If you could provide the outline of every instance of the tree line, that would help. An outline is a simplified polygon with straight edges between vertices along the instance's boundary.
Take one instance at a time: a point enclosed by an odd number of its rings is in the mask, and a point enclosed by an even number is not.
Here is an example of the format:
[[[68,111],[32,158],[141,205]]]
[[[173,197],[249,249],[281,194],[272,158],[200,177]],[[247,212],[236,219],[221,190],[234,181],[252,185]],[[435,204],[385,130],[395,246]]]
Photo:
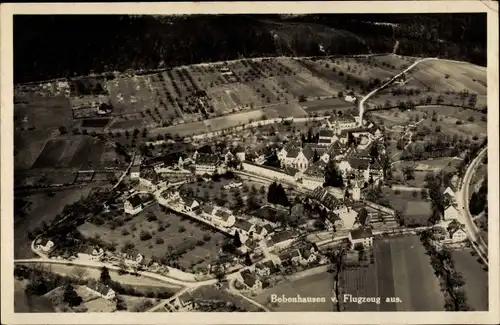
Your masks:
[[[14,77],[15,83],[111,71],[146,70],[205,62],[221,61],[249,57],[288,55],[297,56],[345,55],[392,52],[395,40],[399,41],[398,54],[417,56],[437,56],[469,61],[486,65],[486,14],[355,15],[324,15],[306,15],[290,19],[272,15],[196,15],[171,17],[104,15],[58,15],[54,16],[32,15],[14,16]],[[330,28],[348,31],[356,35],[333,33]],[[380,18],[382,22],[396,22],[394,26],[375,24]],[[276,27],[276,23],[287,30],[285,38]]]

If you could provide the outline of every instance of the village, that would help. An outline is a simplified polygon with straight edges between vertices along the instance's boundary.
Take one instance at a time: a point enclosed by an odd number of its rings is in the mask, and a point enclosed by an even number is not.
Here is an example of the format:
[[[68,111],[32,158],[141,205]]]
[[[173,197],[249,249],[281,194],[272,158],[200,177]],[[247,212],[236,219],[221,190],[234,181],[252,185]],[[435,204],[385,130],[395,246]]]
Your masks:
[[[138,154],[134,156],[127,179],[128,187],[122,187],[119,196],[105,205],[103,213],[124,214],[129,220],[145,214],[149,220],[157,217],[150,211],[156,206],[202,225],[229,238],[204,268],[177,270],[173,261],[153,256],[148,250],[138,251],[130,241],[127,248],[113,252],[94,244],[83,245],[84,251],[66,251],[63,258],[60,247],[66,245],[51,238],[38,237],[33,246],[40,256],[48,256],[52,259],[86,263],[101,263],[112,265],[125,272],[146,272],[168,275],[179,273],[181,277],[196,281],[229,280],[232,289],[255,296],[267,288],[272,288],[276,275],[302,272],[329,264],[328,252],[334,247],[344,247],[348,250],[346,265],[365,265],[373,255],[373,239],[432,229],[434,244],[439,247],[467,247],[468,237],[456,206],[453,185],[441,189],[447,201],[442,220],[434,225],[415,228],[401,227],[400,218],[394,210],[366,199],[364,193],[382,185],[385,173],[383,159],[385,152],[382,130],[371,122],[360,123],[357,117],[333,115],[322,120],[314,143],[302,143],[299,137],[279,146],[257,150],[236,143],[227,148],[218,148],[209,141],[190,154],[185,152],[146,159]],[[171,310],[191,310],[195,307],[194,300],[177,296],[167,304]],[[213,189],[216,183],[219,192],[233,194],[233,204],[228,204],[227,194],[211,199],[197,189],[202,183]],[[113,290],[102,283],[93,283],[89,289],[108,299],[115,299]],[[342,184],[328,185],[325,176],[332,178],[329,182],[341,180]],[[147,237],[141,232],[141,241]],[[276,159],[270,167],[268,161]],[[106,241],[104,233],[99,239]]]

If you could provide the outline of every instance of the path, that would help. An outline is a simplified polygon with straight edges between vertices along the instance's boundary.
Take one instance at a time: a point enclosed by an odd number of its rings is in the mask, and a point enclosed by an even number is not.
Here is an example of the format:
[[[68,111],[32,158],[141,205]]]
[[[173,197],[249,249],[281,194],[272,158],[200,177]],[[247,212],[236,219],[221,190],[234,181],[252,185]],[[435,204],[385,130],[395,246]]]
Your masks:
[[[253,304],[265,311],[268,312],[272,311],[271,310],[265,306],[252,299],[249,298],[244,295],[238,290],[234,287],[234,283],[235,281],[234,279],[230,281],[229,282],[229,287],[228,292],[229,292],[236,295]]]
[[[362,121],[365,108],[364,107],[364,103],[377,92],[391,83],[396,79],[413,68],[418,64],[425,61],[433,60],[437,60],[439,58],[425,58],[415,62],[407,68],[395,76],[378,88],[372,91],[360,100],[358,105],[359,111],[359,118],[358,125],[362,127]]]

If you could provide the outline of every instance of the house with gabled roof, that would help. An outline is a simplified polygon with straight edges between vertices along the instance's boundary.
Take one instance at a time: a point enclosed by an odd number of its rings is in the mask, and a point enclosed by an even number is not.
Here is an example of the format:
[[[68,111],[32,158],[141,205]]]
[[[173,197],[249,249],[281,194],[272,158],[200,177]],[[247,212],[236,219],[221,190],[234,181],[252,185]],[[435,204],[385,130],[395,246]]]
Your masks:
[[[115,291],[108,286],[100,282],[98,282],[94,280],[90,280],[86,286],[85,288],[89,291],[107,300],[109,300],[114,299],[116,295]]]
[[[235,223],[236,219],[232,212],[229,211],[229,210],[218,207],[212,215],[214,216],[213,221],[217,224],[224,227],[228,228],[232,227]]]
[[[277,268],[273,261],[272,260],[268,260],[264,262],[255,263],[255,273],[259,276],[261,276],[266,277],[271,275],[272,274],[277,272]]]
[[[278,255],[279,260],[279,264],[285,266],[293,264],[297,265],[298,264],[299,264],[302,257],[298,249],[291,249],[293,250],[288,250]]]
[[[456,208],[455,204],[451,203],[444,209],[444,219],[445,221],[450,220],[455,220],[460,218],[460,211]]]
[[[358,124],[355,117],[350,114],[346,114],[338,115],[340,114],[335,114],[330,117],[327,121],[325,126],[329,129],[334,131],[337,134],[341,132],[342,131],[357,128]]]
[[[297,237],[296,233],[290,230],[284,230],[284,231],[273,233],[275,234],[271,235],[269,239],[271,240],[272,244],[274,250],[281,250],[286,248],[290,246],[294,242]]]
[[[192,212],[196,210],[200,207],[200,203],[195,199],[194,198],[181,195],[180,196],[180,203],[182,203],[185,211]]]
[[[242,219],[238,218],[236,218],[233,228],[242,236],[245,238],[251,237],[252,236],[255,229],[255,225],[254,224]]]
[[[253,292],[257,292],[261,290],[262,290],[262,283],[250,270],[246,269],[240,273],[242,282],[246,289]]]
[[[444,190],[443,195],[448,197],[449,199],[454,200],[455,196],[455,190],[453,185],[450,185]]]
[[[354,248],[358,246],[367,247],[372,247],[373,245],[373,236],[372,229],[367,227],[362,227],[354,229],[353,229],[349,232],[348,237],[351,244],[351,247]]]
[[[195,173],[199,175],[203,175],[203,174],[207,173],[211,175],[215,173],[219,160],[218,156],[214,154],[204,154],[200,153],[196,156],[195,169]]]
[[[104,250],[101,248],[97,246],[91,246],[84,249],[86,250],[77,254],[79,259],[95,261],[99,261],[104,255]]]
[[[194,310],[196,306],[196,303],[194,298],[190,292],[189,291],[177,296],[169,301],[169,305],[173,307],[175,311],[182,312],[186,312]]]
[[[139,165],[135,165],[130,168],[130,178],[133,179],[139,179],[140,175],[141,169]]]
[[[234,151],[235,153],[235,155],[240,162],[242,162],[246,160],[246,151],[244,147],[239,144],[238,144]]]
[[[154,201],[154,199],[151,195],[147,195],[135,194],[130,197],[124,202],[124,209],[125,213],[133,215],[137,214],[145,208],[149,203]]]
[[[447,238],[445,241],[449,243],[458,243],[466,241],[468,238],[468,236],[465,230],[464,231],[464,226],[455,219],[448,224],[447,231]]]

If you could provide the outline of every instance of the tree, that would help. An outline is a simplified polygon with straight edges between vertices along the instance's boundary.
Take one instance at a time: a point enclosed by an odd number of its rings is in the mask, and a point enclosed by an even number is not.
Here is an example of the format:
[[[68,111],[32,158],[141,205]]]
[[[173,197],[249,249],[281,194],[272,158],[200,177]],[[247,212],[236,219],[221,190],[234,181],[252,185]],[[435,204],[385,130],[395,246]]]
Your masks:
[[[248,266],[252,265],[253,263],[249,252],[246,252],[245,257],[245,264]]]
[[[236,229],[233,240],[234,246],[238,247],[237,248],[241,247],[242,244],[239,233]]]
[[[71,307],[79,306],[83,301],[83,300],[76,292],[73,286],[69,283],[65,285],[63,296],[63,301],[67,303]]]
[[[100,281],[101,282],[105,284],[109,283],[111,280],[111,279],[108,268],[104,266],[101,268]]]
[[[88,274],[88,271],[83,267],[74,267],[72,271],[72,275],[79,280],[81,280],[85,278]]]
[[[391,172],[392,162],[390,157],[387,152],[385,154],[379,155],[378,160],[380,166],[381,166],[383,174],[384,179],[389,179],[392,177]]]
[[[403,170],[403,174],[406,180],[410,180],[414,179],[414,168],[410,166],[405,166]]]
[[[330,186],[342,188],[344,187],[344,184],[342,176],[336,165],[335,161],[332,159],[330,159],[326,167],[324,172],[325,180],[324,186]]]
[[[68,131],[66,127],[64,126],[60,126],[58,129],[61,135],[68,133]]]
[[[127,310],[127,305],[126,303],[121,296],[116,296],[116,309],[119,310]]]

